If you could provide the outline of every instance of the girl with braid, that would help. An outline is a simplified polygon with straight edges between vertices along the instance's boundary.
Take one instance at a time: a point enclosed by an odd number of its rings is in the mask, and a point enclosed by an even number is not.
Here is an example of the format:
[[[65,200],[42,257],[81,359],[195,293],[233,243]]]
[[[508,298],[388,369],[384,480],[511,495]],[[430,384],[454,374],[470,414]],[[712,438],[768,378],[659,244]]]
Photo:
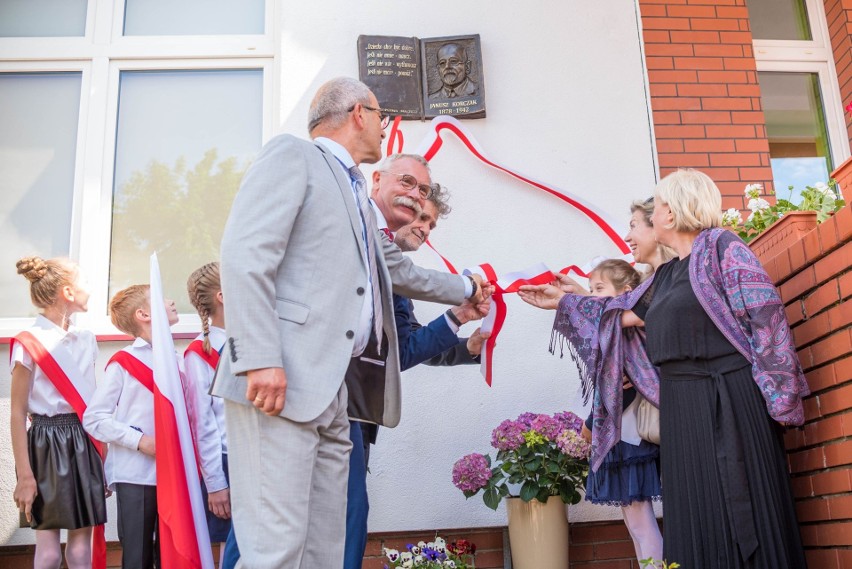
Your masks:
[[[228,473],[227,450],[227,439],[225,429],[224,405],[221,398],[212,397],[209,393],[220,355],[226,340],[226,333],[224,329],[224,310],[218,262],[212,262],[204,265],[193,272],[187,282],[187,290],[190,301],[197,311],[201,320],[202,332],[188,347],[184,355],[187,384],[197,390],[198,414],[198,421],[204,421],[217,430],[221,444],[215,451],[221,453],[222,467],[227,478]],[[225,543],[231,528],[230,513],[230,504],[226,504],[226,516],[207,510],[207,520],[211,543]],[[206,489],[202,484],[202,489],[206,501],[207,494]],[[221,551],[223,556],[226,548],[222,547]]]

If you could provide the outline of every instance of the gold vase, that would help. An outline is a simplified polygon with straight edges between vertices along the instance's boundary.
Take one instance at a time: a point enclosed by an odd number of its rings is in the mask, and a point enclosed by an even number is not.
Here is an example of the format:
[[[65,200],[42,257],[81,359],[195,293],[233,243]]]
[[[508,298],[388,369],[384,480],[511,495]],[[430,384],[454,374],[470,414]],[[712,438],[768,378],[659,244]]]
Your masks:
[[[525,502],[519,498],[507,498],[508,527],[513,569],[569,569],[569,530],[566,506],[558,496],[551,496],[546,504],[533,500]]]

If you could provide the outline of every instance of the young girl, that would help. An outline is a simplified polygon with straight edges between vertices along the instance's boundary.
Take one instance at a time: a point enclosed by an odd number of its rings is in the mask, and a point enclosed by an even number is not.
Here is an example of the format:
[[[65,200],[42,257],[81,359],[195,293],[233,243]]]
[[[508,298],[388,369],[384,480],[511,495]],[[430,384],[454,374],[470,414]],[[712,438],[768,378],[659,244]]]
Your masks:
[[[649,558],[663,559],[662,537],[654,513],[652,501],[661,497],[661,486],[657,463],[659,458],[659,446],[639,438],[636,426],[636,389],[631,386],[623,391],[622,438],[606,456],[602,465],[597,471],[590,471],[586,485],[586,499],[596,504],[621,505],[626,526],[633,540],[638,560]],[[640,279],[639,273],[625,261],[610,259],[598,264],[588,277],[592,296],[609,297],[618,296],[638,286]],[[591,414],[583,430],[584,436],[591,441]]]
[[[187,289],[190,301],[197,311],[201,320],[203,332],[188,346],[184,356],[186,374],[189,385],[197,388],[198,420],[208,422],[210,429],[218,431],[220,444],[210,451],[221,453],[222,467],[227,478],[227,440],[225,428],[224,405],[220,398],[212,397],[209,392],[218,362],[220,353],[225,343],[223,296],[221,290],[218,262],[212,262],[199,268],[191,274],[187,282]],[[225,543],[231,528],[230,515],[230,505],[227,499],[214,503],[212,495],[208,500],[209,504],[207,520],[211,543]],[[208,488],[201,486],[206,500]],[[226,548],[221,547],[221,556]],[[200,448],[199,452],[206,452]]]
[[[65,259],[44,260],[38,257],[27,257],[17,261],[17,272],[29,279],[32,303],[42,311],[31,327],[17,335],[10,347],[12,375],[11,386],[11,437],[17,477],[14,500],[27,524],[37,531],[34,567],[39,568],[59,568],[61,563],[60,529],[68,529],[65,556],[69,569],[92,567],[92,527],[106,523],[104,474],[99,450],[83,429],[80,419],[95,388],[95,361],[99,350],[93,333],[75,328],[70,321],[73,314],[86,311],[89,295],[77,265]],[[26,423],[28,413],[33,421],[28,432]]]

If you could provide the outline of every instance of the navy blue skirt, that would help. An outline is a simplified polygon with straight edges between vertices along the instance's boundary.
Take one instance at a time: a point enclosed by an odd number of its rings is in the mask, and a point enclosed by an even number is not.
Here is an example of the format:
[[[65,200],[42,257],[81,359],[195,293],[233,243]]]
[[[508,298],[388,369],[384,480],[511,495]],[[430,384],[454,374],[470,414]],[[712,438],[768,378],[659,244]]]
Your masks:
[[[659,500],[662,492],[658,467],[659,455],[659,446],[643,440],[639,446],[620,441],[610,450],[597,472],[590,471],[586,483],[586,500],[599,504],[625,506],[637,501]]]

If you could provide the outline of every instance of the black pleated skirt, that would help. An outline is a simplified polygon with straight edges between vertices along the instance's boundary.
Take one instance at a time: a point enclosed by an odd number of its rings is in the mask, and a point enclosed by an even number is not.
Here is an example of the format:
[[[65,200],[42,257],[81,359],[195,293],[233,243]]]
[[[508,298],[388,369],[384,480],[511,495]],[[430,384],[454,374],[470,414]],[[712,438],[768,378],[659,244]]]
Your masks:
[[[664,511],[664,553],[666,560],[676,562],[686,569],[804,569],[806,565],[793,500],[780,426],[769,417],[764,401],[752,377],[749,363],[736,354],[712,360],[666,363],[661,366],[661,457]]]
[[[28,449],[31,466],[36,480],[38,493],[33,503],[31,528],[39,530],[54,529],[77,529],[106,523],[105,485],[103,465],[97,451],[84,430],[76,414],[71,413],[52,416],[33,415],[31,427],[28,432]]]

